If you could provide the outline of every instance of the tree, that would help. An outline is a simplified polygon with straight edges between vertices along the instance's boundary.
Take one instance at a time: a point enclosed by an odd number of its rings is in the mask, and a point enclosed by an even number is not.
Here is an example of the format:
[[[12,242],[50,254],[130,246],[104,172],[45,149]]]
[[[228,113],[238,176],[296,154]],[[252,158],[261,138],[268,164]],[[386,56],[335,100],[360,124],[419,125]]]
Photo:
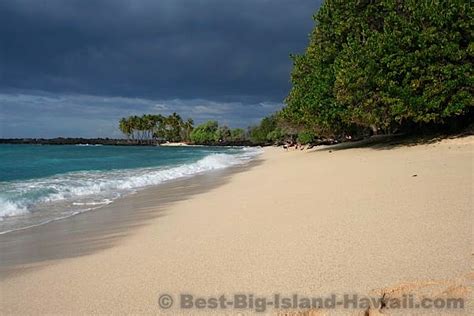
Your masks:
[[[138,139],[136,140],[141,140],[141,133],[140,135],[141,123],[140,118],[137,116],[130,116],[129,119],[131,127],[132,133],[132,138],[133,140]]]
[[[314,142],[316,137],[314,133],[310,131],[303,131],[299,133],[297,139],[298,143],[303,145],[310,144]]]
[[[156,135],[160,138],[166,141],[173,142],[179,142],[182,140],[181,136],[182,128],[184,124],[183,119],[176,113],[174,113],[169,116],[163,117],[159,120],[158,130]]]
[[[220,126],[217,130],[215,134],[215,141],[218,142],[227,142],[231,140],[231,131],[228,127],[224,125],[225,126]]]
[[[440,1],[422,0],[381,0],[369,1],[351,0],[345,1],[327,0],[315,16],[316,25],[311,35],[309,46],[303,55],[293,56],[292,88],[286,100],[286,105],[281,116],[297,128],[326,136],[337,136],[367,130],[377,133],[390,133],[405,126],[430,124],[441,124],[451,119],[468,116],[472,122],[473,92],[473,64],[474,46],[471,41],[474,23],[472,17],[473,11],[469,0]]]
[[[131,136],[133,131],[132,127],[128,118],[121,118],[119,124],[119,129],[120,129],[122,133],[126,135],[127,139],[130,139]]]
[[[264,144],[269,142],[268,135],[277,128],[277,119],[276,115],[271,115],[273,116],[266,117],[261,120],[260,124],[251,128],[250,133],[250,138],[252,142],[259,144]]]
[[[192,132],[190,136],[192,142],[198,144],[211,144],[215,142],[216,137],[216,133],[218,129],[218,122],[216,121],[209,121],[207,122],[202,124],[196,127]]]
[[[194,123],[193,119],[187,119],[186,121],[182,123],[181,133],[181,137],[182,141],[188,142],[191,140],[190,136],[193,130],[193,127]]]
[[[160,142],[169,141],[171,142],[188,141],[193,127],[193,120],[189,119],[184,123],[182,119],[176,112],[171,115],[166,117],[159,114],[157,115],[145,114],[141,116],[130,116],[126,118],[122,118],[119,122],[119,129],[129,138],[140,143],[146,142],[151,143],[156,141]]]
[[[285,135],[281,128],[275,128],[275,129],[267,134],[266,139],[268,141],[274,144],[279,144],[283,142],[285,137]]]
[[[231,137],[230,135],[231,141],[236,142],[241,142],[245,140],[246,140],[246,136],[245,131],[241,128],[236,128],[231,130]]]

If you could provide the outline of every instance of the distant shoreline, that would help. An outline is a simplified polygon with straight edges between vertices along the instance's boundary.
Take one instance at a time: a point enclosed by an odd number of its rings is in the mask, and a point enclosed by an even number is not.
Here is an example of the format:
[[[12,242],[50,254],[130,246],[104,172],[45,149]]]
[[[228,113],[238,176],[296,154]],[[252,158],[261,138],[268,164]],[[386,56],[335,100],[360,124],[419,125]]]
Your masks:
[[[206,144],[193,144],[177,143],[155,142],[108,138],[68,138],[58,137],[56,138],[0,138],[0,144],[18,144],[41,145],[98,145],[121,146],[174,146],[172,147],[181,146],[200,146]],[[254,144],[248,141],[244,141],[240,142],[226,142],[210,144],[206,146],[259,146],[258,144]]]
[[[228,141],[198,144],[182,142],[168,142],[156,140],[136,140],[120,138],[91,138],[57,137],[55,138],[0,138],[0,144],[19,144],[42,145],[97,145],[120,146],[157,146],[170,147],[193,146],[218,146],[243,146],[252,147],[273,146],[276,144],[270,143],[255,143],[248,140],[240,141]],[[382,134],[350,139],[328,139],[324,138],[318,139],[309,144],[311,148],[322,145],[332,145],[341,143],[380,142],[380,140],[389,141],[399,140],[403,142],[416,144],[449,138],[454,138],[474,135],[473,127],[470,126],[462,130],[447,132],[432,131],[432,132],[408,134],[404,133],[392,134]],[[280,145],[284,145],[283,141]]]

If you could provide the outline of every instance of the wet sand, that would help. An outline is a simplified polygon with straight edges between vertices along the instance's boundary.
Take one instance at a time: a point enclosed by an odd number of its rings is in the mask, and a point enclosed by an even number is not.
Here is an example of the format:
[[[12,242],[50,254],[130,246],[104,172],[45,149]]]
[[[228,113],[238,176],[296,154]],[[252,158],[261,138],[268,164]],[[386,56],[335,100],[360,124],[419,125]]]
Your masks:
[[[102,210],[87,215],[88,221],[95,221],[92,216],[114,218],[116,228],[106,234],[85,232],[78,244],[57,258],[53,249],[38,255],[38,259],[29,260],[28,250],[21,255],[6,255],[11,260],[4,265],[4,277],[1,281],[1,312],[20,314],[54,313],[59,314],[101,313],[196,314],[198,310],[161,309],[157,297],[166,292],[176,298],[183,292],[202,296],[241,293],[271,296],[276,293],[316,296],[350,293],[380,296],[400,296],[406,293],[428,293],[437,296],[464,296],[469,304],[472,300],[473,226],[473,158],[474,140],[473,136],[417,146],[374,146],[350,148],[346,145],[305,151],[285,151],[279,148],[267,148],[256,166],[228,175],[222,183],[211,180],[212,185],[185,198],[157,204],[152,190],[121,200],[137,212],[133,215],[143,219],[128,221],[130,213],[125,211],[122,217],[99,215]],[[63,242],[69,234],[45,237],[48,243],[53,239]],[[42,238],[44,232],[31,237],[33,244]],[[106,231],[111,222],[105,221],[99,231]],[[57,229],[68,233],[75,225],[65,227]],[[24,240],[19,248],[27,248],[30,241]],[[200,311],[222,314],[222,310]],[[113,203],[110,210],[119,209],[119,205]],[[235,314],[239,311],[227,309],[226,313]],[[363,313],[367,311],[357,310],[348,313]],[[334,313],[324,310],[313,313]]]

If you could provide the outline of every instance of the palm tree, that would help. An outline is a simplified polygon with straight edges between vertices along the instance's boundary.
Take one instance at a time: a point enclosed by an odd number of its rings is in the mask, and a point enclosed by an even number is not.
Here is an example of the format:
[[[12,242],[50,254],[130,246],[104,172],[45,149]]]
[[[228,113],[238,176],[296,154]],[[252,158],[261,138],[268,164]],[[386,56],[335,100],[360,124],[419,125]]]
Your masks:
[[[144,141],[151,143],[155,141],[170,141],[174,142],[185,141],[190,141],[190,136],[193,129],[194,120],[188,119],[185,123],[178,113],[174,113],[166,117],[159,114],[155,115],[147,114],[140,116],[135,115],[120,119],[119,124],[119,128],[122,132],[129,140],[141,142]]]
[[[181,129],[181,136],[182,140],[186,142],[190,142],[190,137],[192,130],[193,132],[193,127],[194,123],[193,119],[189,118],[185,121],[187,122],[183,122]]]
[[[131,136],[133,131],[130,123],[130,119],[128,118],[121,118],[119,124],[119,128],[123,134],[127,137],[128,140],[130,140],[130,136]]]

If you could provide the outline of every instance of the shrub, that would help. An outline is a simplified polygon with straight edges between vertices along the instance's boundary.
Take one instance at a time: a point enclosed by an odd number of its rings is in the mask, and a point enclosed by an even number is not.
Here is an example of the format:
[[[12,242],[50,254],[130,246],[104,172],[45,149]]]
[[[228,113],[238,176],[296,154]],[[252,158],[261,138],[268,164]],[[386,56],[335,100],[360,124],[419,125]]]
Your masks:
[[[298,143],[302,144],[303,145],[310,144],[314,142],[316,138],[314,133],[310,131],[303,131],[299,133],[297,139]]]

